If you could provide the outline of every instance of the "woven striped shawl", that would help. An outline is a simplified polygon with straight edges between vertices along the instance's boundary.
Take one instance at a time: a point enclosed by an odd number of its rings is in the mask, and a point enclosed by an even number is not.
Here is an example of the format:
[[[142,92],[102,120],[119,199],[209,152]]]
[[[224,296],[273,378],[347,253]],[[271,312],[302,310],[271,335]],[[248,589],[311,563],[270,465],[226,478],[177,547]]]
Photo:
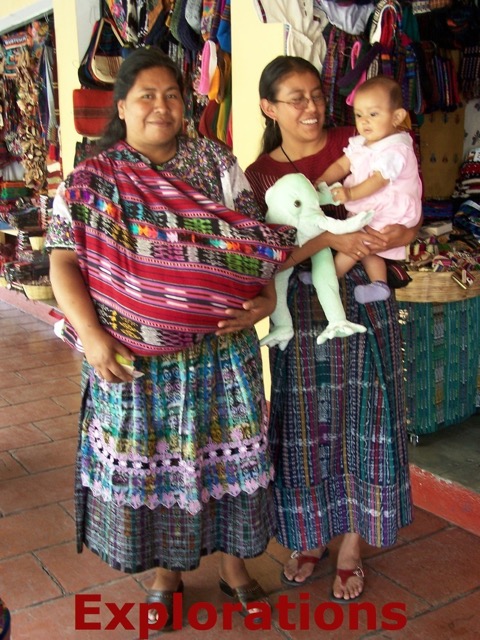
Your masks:
[[[240,308],[244,301],[257,295],[288,256],[293,241],[292,228],[269,226],[210,200],[171,173],[154,169],[126,143],[120,142],[112,149],[84,162],[71,173],[66,182],[66,198],[72,214],[75,243],[81,269],[101,322],[109,332],[138,354],[153,355],[180,350],[198,342],[203,334],[216,331],[218,320],[225,318],[225,308]]]

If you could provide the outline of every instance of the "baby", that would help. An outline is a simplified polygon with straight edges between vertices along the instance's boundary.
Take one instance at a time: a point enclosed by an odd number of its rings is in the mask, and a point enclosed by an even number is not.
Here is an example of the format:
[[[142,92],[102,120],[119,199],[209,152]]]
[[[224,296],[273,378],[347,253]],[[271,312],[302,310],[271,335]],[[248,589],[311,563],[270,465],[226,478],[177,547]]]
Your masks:
[[[366,81],[356,89],[353,107],[358,135],[351,138],[343,156],[329,167],[316,181],[316,186],[323,181],[329,185],[344,179],[343,186],[333,185],[332,194],[335,203],[345,205],[349,216],[368,210],[373,210],[375,215],[369,226],[378,231],[388,225],[398,223],[410,227],[415,227],[420,220],[422,212],[421,201],[422,189],[417,160],[409,133],[399,130],[408,113],[402,106],[401,86],[394,79],[384,76],[376,76]],[[361,256],[361,261],[371,281],[368,285],[357,285],[354,293],[357,301],[362,304],[388,299],[391,290],[387,284],[387,267],[383,258],[397,260],[406,259],[406,247],[399,247],[376,254]],[[353,267],[357,261],[344,253],[336,253],[335,260],[337,276],[341,277]]]

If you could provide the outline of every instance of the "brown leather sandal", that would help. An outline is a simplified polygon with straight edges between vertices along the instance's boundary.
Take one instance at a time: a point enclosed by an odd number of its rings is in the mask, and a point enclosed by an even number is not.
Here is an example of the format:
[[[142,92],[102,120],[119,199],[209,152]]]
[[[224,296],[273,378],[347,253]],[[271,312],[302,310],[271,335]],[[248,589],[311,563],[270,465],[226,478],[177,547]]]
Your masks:
[[[343,569],[337,569],[336,575],[340,577],[341,582],[342,586],[345,586],[349,578],[356,576],[362,580],[362,591],[356,596],[348,599],[341,597],[340,598],[334,595],[333,590],[332,591],[330,599],[332,601],[341,604],[348,604],[360,598],[363,593],[363,589],[365,578],[365,574],[361,565],[357,565],[355,569],[351,570]]]
[[[305,563],[312,563],[314,567],[311,574],[302,581],[297,581],[294,579],[290,580],[285,575],[283,568],[280,575],[280,580],[285,584],[291,586],[301,586],[307,584],[312,581],[315,570],[320,561],[328,557],[329,555],[329,550],[326,546],[320,557],[306,554],[300,551],[293,551],[290,558],[297,560],[297,569],[300,569]]]
[[[176,590],[157,590],[153,589],[149,591],[146,600],[146,604],[161,604],[165,606],[168,616],[165,624],[162,629],[163,632],[167,632],[172,631],[173,619],[173,597],[175,593],[183,593],[184,587],[183,581],[181,579]],[[157,618],[154,620],[149,617],[149,621],[155,622]]]
[[[241,614],[245,616],[249,614],[253,614],[262,610],[254,608],[248,608],[248,605],[252,603],[261,603],[266,604],[271,608],[270,603],[266,594],[256,580],[252,579],[247,585],[235,588],[230,587],[226,581],[220,578],[219,583],[219,587],[222,592],[242,605],[242,609]]]

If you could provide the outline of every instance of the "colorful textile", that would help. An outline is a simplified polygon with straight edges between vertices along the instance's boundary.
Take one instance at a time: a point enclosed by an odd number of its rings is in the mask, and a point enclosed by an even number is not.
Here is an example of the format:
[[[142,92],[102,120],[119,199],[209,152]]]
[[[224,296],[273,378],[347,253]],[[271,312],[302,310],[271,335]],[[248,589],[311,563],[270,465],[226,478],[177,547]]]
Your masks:
[[[165,168],[159,172],[124,143],[118,143],[115,148],[86,161],[75,169],[66,181],[65,199],[72,215],[73,232],[81,269],[102,323],[108,331],[138,354],[155,354],[175,351],[199,342],[203,334],[215,331],[227,308],[240,308],[245,300],[255,297],[271,278],[278,266],[285,261],[292,246],[292,229],[277,230],[215,202]],[[179,142],[181,153],[191,153],[198,158],[199,165],[205,161],[203,154],[218,153],[212,141],[184,141]],[[57,199],[57,220],[65,212]],[[233,163],[232,157],[225,152],[222,159]]]
[[[258,342],[253,329],[220,339],[209,335],[198,345],[188,350],[156,358],[137,358],[134,365],[146,375],[131,384],[110,384],[99,379],[89,365],[84,365],[82,388],[84,394],[79,455],[79,514],[83,514],[85,493],[90,494],[94,504],[111,518],[117,518],[124,512],[132,522],[165,522],[157,534],[166,536],[178,518],[189,527],[210,526],[208,515],[217,512],[214,519],[226,517],[222,507],[232,508],[232,499],[241,496],[238,504],[246,508],[244,527],[259,505],[268,506],[264,491],[269,485],[273,475],[267,448],[267,414],[263,392]],[[199,561],[200,548],[190,547],[192,531],[188,537],[177,542],[170,540],[172,547],[169,551],[162,542],[163,565],[174,568],[184,552],[181,569],[188,569]],[[257,526],[262,534],[252,545],[249,555],[257,555],[263,549],[272,533],[272,526],[260,522],[257,512]],[[122,539],[108,537],[112,541],[111,562],[124,566],[129,561],[120,557],[126,553]],[[142,570],[132,561],[132,571],[144,570],[156,563],[148,554],[159,554],[152,541],[147,541],[151,548],[142,560]],[[223,530],[216,532],[217,541],[212,550],[228,544],[232,531],[224,521]],[[96,528],[93,515],[85,526]],[[108,520],[99,528],[112,526]],[[141,535],[135,527],[132,536]],[[157,513],[148,516],[145,509]],[[243,535],[237,544],[243,545]]]
[[[362,267],[358,266],[340,282],[347,319],[367,326],[368,331],[345,339],[328,341],[319,347],[313,339],[326,327],[326,320],[312,285],[304,284],[298,276],[300,264],[290,278],[288,304],[294,323],[294,337],[284,352],[275,348],[270,351],[272,384],[269,434],[276,474],[274,484],[279,542],[289,548],[307,550],[327,544],[334,536],[354,531],[373,546],[389,546],[396,542],[398,530],[412,521],[412,506],[407,455],[405,403],[401,341],[397,307],[393,295],[388,301],[362,305],[355,304],[353,288],[368,281]],[[331,129],[323,151],[295,162],[299,169],[313,181],[340,155],[351,133],[349,128]],[[263,201],[266,188],[291,169],[287,163],[276,162],[267,156],[263,156],[245,170],[259,202]]]
[[[480,380],[480,343],[478,339],[478,332],[480,325],[480,297],[445,303],[415,303],[403,301],[399,303],[402,317],[401,329],[404,338],[407,412],[410,432],[419,435],[433,433],[446,426],[459,423],[478,412]]]
[[[83,381],[84,405],[82,413],[81,474],[82,485],[90,488],[93,494],[105,501],[137,508],[144,504],[153,510],[160,505],[170,508],[175,505],[195,515],[211,497],[219,499],[226,494],[235,496],[243,491],[252,494],[260,487],[267,487],[271,478],[266,436],[266,410],[261,387],[262,383],[257,340],[249,330],[232,337],[218,339],[210,336],[191,349],[158,359],[138,357],[134,367],[145,375],[131,383],[117,384],[107,383],[96,375],[92,367],[85,363]]]
[[[243,493],[234,497],[226,495],[220,500],[211,499],[198,514],[192,515],[176,506],[169,509],[162,507],[152,510],[144,506],[134,510],[119,506],[112,502],[105,503],[94,496],[77,482],[76,487],[77,524],[80,540],[84,540],[85,546],[98,555],[113,568],[128,573],[138,573],[154,567],[161,567],[173,570],[188,571],[198,568],[202,556],[219,551],[241,558],[254,558],[262,553],[275,531],[272,494],[271,487],[268,491],[261,490],[252,495]]]
[[[219,550],[241,557],[254,557],[263,552],[274,532],[271,495],[272,468],[267,443],[267,416],[258,339],[254,328],[221,337],[210,334],[201,337],[199,343],[175,353],[135,358],[135,367],[145,375],[131,383],[113,384],[99,379],[90,365],[84,363],[75,497],[78,551],[86,545],[112,567],[129,572],[138,572],[158,566],[170,569],[187,570],[196,568],[202,556]],[[247,182],[230,152],[211,141],[180,141],[176,156],[162,167],[183,179],[214,202],[220,202],[254,217],[260,215]],[[71,217],[52,227],[49,246],[74,249]]]

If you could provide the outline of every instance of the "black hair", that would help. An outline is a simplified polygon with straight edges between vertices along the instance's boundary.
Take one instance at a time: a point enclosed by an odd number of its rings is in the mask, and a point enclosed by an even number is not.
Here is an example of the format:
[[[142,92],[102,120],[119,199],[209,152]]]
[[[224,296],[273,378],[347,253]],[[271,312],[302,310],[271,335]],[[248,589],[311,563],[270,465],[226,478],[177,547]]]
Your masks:
[[[295,56],[282,55],[275,58],[265,67],[261,75],[259,83],[259,97],[275,103],[278,90],[278,85],[283,81],[285,77],[293,73],[310,73],[316,76],[321,83],[320,71],[307,60],[301,57]],[[276,122],[262,112],[265,119],[265,128],[261,145],[261,154],[268,153],[282,144],[282,138],[280,130]]]
[[[119,117],[117,106],[119,100],[124,100],[136,81],[138,74],[144,70],[157,67],[169,69],[174,77],[183,97],[184,87],[182,74],[178,66],[166,53],[156,46],[148,46],[132,50],[123,61],[116,77],[113,90],[113,111],[111,119],[106,126],[102,136],[96,144],[96,150],[104,150],[126,137],[126,129],[125,122]]]
[[[396,80],[388,76],[379,75],[368,79],[356,88],[356,93],[361,93],[369,89],[379,87],[385,90],[389,97],[391,109],[395,110],[403,107],[403,99],[401,86]]]

